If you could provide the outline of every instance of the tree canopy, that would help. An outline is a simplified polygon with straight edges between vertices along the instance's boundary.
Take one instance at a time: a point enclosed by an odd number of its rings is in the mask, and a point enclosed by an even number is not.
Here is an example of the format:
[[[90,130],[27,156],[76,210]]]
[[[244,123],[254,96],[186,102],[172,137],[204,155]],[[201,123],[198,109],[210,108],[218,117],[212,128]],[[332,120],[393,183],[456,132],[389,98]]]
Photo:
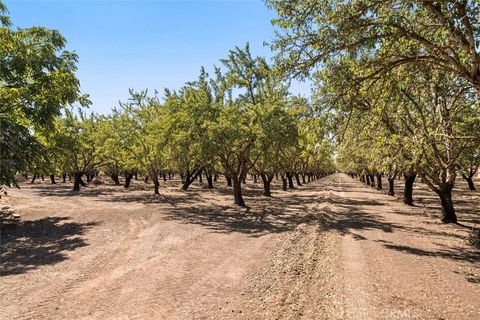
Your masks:
[[[78,57],[75,53],[64,50],[66,41],[59,31],[40,27],[14,30],[11,25],[5,5],[0,3],[0,97],[0,121],[1,127],[0,148],[1,152],[0,173],[0,184],[10,184],[15,183],[15,173],[20,170],[25,169],[34,154],[39,151],[40,144],[36,140],[32,132],[36,130],[51,130],[56,119],[64,108],[77,102],[83,105],[88,105],[87,96],[81,95],[79,87],[79,82],[75,75]]]

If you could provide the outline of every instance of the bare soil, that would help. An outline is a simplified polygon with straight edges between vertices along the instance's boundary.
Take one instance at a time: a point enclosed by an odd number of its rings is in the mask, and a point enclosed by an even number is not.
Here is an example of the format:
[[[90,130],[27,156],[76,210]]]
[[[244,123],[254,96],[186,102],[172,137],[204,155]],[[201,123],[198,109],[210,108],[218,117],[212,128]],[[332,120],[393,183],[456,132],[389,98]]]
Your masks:
[[[440,224],[438,200],[421,183],[417,183],[414,195],[416,207],[406,207],[400,200],[370,188],[343,174],[335,174],[285,193],[275,184],[272,198],[261,197],[261,185],[248,180],[244,197],[250,209],[240,209],[232,205],[231,191],[221,179],[212,191],[196,183],[188,192],[179,191],[180,183],[176,179],[163,184],[160,196],[152,196],[152,186],[133,180],[130,190],[108,184],[87,186],[78,194],[71,193],[71,184],[48,185],[47,181],[32,185],[23,183],[21,190],[11,190],[3,201],[13,205],[23,216],[19,226],[2,226],[1,245],[0,319],[480,319],[480,253],[469,246],[466,239],[473,225],[480,226],[480,194],[469,191],[460,183],[455,195],[460,225]]]

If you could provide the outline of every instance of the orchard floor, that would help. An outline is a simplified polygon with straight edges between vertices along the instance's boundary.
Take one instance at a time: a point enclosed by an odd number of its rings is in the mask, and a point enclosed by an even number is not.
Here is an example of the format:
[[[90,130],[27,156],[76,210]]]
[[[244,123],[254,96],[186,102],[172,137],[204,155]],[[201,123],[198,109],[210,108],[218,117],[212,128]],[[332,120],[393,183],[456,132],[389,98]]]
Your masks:
[[[480,319],[480,253],[468,246],[466,239],[473,224],[480,225],[480,193],[467,191],[461,182],[455,194],[460,225],[442,225],[438,220],[439,209],[436,197],[420,183],[416,183],[415,207],[407,207],[398,199],[385,195],[385,191],[376,191],[343,174],[335,174],[285,193],[275,184],[272,198],[261,197],[261,183],[247,182],[245,196],[249,209],[232,207],[232,198],[222,179],[215,190],[202,189],[197,183],[187,192],[179,191],[179,181],[169,181],[162,187],[160,196],[152,196],[152,187],[134,180],[130,191],[110,184],[86,187],[78,195],[70,192],[71,184],[23,184],[21,190],[10,190],[9,196],[2,198],[23,215],[19,226],[3,226],[1,238],[0,319]]]

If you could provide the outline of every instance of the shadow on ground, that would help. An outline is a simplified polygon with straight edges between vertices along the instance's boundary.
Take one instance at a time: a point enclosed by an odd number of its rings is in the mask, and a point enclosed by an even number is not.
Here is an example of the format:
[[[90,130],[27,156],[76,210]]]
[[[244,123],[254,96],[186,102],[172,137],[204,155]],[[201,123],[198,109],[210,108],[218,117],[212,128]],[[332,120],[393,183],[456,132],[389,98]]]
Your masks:
[[[248,208],[242,208],[232,205],[224,205],[203,203],[197,200],[202,196],[192,191],[187,192],[184,197],[176,198],[168,195],[164,197],[172,205],[164,214],[164,219],[200,225],[215,232],[224,233],[237,232],[244,233],[257,237],[272,233],[279,233],[293,230],[301,223],[321,223],[321,217],[308,211],[307,207],[318,203],[319,198],[311,195],[290,194],[285,197],[285,192],[273,190],[273,197],[266,197],[261,195],[263,188],[258,184],[250,183],[242,192]],[[233,197],[231,189],[223,186],[219,186],[211,192],[225,196],[230,196],[233,203]],[[313,184],[301,186],[303,191],[314,190],[319,187]]]
[[[476,264],[480,262],[480,252],[467,246],[461,246],[451,245],[449,239],[455,238],[462,242],[466,243],[465,233],[474,225],[480,222],[480,206],[475,206],[475,199],[465,199],[465,195],[471,197],[472,192],[464,190],[457,190],[455,197],[455,203],[459,220],[466,224],[458,224],[445,225],[440,222],[439,215],[441,208],[437,197],[421,183],[417,183],[414,191],[415,207],[405,206],[401,209],[392,209],[389,205],[385,208],[388,212],[406,217],[405,223],[392,223],[385,221],[381,214],[372,214],[370,209],[372,205],[378,205],[378,203],[368,203],[368,200],[363,200],[347,198],[340,199],[334,198],[326,199],[329,203],[338,204],[332,212],[327,209],[325,214],[327,227],[336,230],[342,234],[350,234],[358,240],[366,240],[363,236],[356,235],[355,231],[365,229],[379,229],[389,233],[399,231],[406,233],[413,238],[418,237],[429,239],[435,244],[435,249],[424,249],[402,243],[395,243],[390,241],[371,239],[382,244],[385,248],[417,256],[426,256]],[[366,186],[362,186],[359,182],[351,181],[342,185],[349,185],[351,190],[364,193],[386,193],[385,190],[378,191]],[[407,217],[413,218],[417,216],[420,220],[412,220],[419,225],[407,223]],[[471,282],[479,281],[477,276],[471,276],[466,279]],[[384,200],[386,205],[389,201],[397,201],[392,196]],[[342,190],[343,193],[349,190]],[[400,181],[395,182],[400,185]],[[403,191],[401,186],[399,190]]]
[[[66,252],[74,250],[88,245],[83,236],[88,229],[98,224],[98,222],[83,223],[67,222],[71,218],[65,217],[49,217],[38,220],[30,221],[24,221],[17,225],[1,225],[0,275],[5,276],[13,274],[20,274],[43,265],[49,265],[57,263],[67,259]]]

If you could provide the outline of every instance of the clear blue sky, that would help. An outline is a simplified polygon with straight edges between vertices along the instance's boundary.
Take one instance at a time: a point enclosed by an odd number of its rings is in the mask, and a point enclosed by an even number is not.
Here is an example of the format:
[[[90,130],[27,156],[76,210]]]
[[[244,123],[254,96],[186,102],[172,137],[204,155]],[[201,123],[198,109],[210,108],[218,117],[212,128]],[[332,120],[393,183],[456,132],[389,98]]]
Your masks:
[[[19,27],[42,26],[59,30],[68,40],[68,49],[74,51],[79,55],[78,76],[81,82],[82,91],[89,94],[93,103],[92,110],[101,113],[107,113],[119,102],[127,99],[129,87],[138,90],[148,88],[152,93],[155,88],[162,92],[164,88],[177,89],[187,81],[195,80],[202,65],[209,70],[236,45],[243,46],[249,41],[252,53],[256,55],[272,56],[269,49],[263,46],[264,41],[272,40],[273,30],[270,21],[274,14],[260,1],[245,1],[4,1],[10,12],[11,19],[14,25]],[[292,93],[309,94],[309,86],[304,83],[295,83],[292,87]]]

